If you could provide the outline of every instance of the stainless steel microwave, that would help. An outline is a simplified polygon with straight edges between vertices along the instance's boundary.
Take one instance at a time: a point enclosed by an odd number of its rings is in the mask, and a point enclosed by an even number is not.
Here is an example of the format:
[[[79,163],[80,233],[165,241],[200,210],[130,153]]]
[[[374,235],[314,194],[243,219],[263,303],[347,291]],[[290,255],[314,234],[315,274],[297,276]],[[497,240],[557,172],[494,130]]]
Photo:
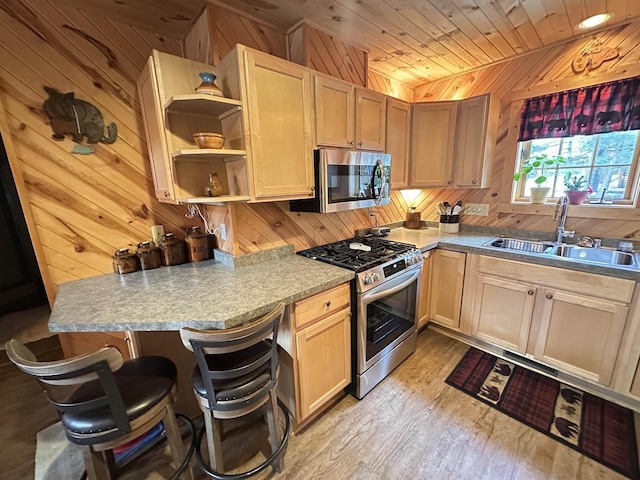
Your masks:
[[[316,212],[325,213],[371,207],[389,204],[391,155],[382,153],[332,148],[316,150],[314,159],[315,177],[315,197],[311,199],[298,200],[290,201],[290,210],[296,212]]]

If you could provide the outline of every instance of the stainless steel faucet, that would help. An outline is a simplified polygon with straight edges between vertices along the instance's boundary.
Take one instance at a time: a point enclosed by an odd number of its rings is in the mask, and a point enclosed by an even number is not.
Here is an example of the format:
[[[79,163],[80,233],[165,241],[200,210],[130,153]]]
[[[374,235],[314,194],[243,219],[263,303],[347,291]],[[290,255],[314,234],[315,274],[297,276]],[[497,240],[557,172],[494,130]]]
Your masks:
[[[553,215],[553,220],[558,221],[556,240],[558,244],[562,243],[565,237],[573,238],[575,231],[569,231],[565,230],[565,225],[568,208],[568,198],[565,194],[558,199],[555,207]]]

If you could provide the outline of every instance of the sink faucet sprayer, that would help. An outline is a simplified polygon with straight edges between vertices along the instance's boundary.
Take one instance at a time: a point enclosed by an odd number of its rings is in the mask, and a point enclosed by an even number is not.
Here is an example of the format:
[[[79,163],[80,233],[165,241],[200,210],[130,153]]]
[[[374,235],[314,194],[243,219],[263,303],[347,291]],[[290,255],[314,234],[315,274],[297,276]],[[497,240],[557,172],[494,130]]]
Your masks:
[[[553,220],[559,221],[558,222],[556,240],[558,244],[562,243],[565,237],[573,238],[575,231],[566,231],[565,228],[566,217],[568,209],[568,198],[565,194],[558,199],[555,207],[553,215]]]

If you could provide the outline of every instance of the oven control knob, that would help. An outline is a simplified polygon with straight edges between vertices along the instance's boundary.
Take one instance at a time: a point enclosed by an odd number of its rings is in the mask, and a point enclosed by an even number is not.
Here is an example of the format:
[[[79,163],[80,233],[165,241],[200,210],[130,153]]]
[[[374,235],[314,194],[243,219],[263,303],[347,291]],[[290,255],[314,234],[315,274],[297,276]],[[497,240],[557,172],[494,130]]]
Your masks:
[[[380,275],[377,273],[373,273],[372,278],[373,276],[373,282],[378,282],[380,279]]]
[[[415,258],[413,257],[408,257],[406,260],[406,264],[409,266],[413,265],[415,262]]]
[[[371,275],[365,275],[363,279],[363,283],[366,285],[368,285],[372,283],[372,279]]]

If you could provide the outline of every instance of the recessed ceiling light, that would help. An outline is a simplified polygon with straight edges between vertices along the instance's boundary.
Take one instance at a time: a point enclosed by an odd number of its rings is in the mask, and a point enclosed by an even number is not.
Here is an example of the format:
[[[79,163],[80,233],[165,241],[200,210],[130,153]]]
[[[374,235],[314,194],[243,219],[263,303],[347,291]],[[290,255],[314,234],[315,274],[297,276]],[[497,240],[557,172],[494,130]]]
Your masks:
[[[604,23],[610,20],[614,15],[610,13],[603,13],[596,15],[592,16],[580,22],[577,26],[577,28],[582,29],[587,29],[595,27]]]

